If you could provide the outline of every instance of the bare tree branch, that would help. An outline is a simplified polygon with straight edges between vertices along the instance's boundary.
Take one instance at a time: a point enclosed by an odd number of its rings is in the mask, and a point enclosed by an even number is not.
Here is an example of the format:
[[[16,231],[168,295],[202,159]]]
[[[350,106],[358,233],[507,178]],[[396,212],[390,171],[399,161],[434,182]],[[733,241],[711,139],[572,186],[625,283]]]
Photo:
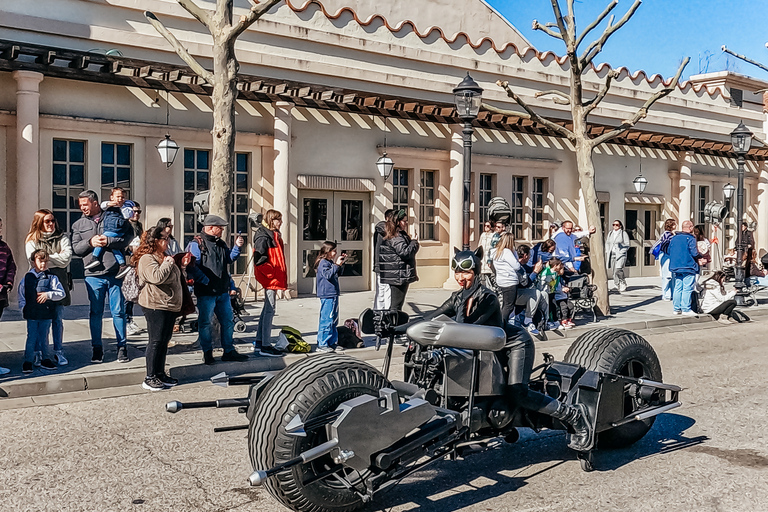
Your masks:
[[[561,91],[553,90],[549,90],[547,91],[542,91],[535,93],[535,97],[538,98],[543,97],[549,95],[554,95],[553,102],[563,105],[570,105],[571,101],[569,96]]]
[[[264,14],[270,10],[275,5],[283,0],[266,0],[262,1],[256,0],[249,0],[253,5],[248,13],[248,14],[241,16],[238,23],[233,26],[226,39],[229,41],[233,41],[241,34]]]
[[[608,92],[611,85],[612,79],[618,77],[618,71],[611,69],[606,76],[606,80],[603,86],[596,96],[591,100],[584,102],[584,116],[586,117],[591,111],[595,109],[604,98]]]
[[[548,27],[552,25],[552,23],[548,23],[545,25],[541,25],[537,20],[533,20],[532,27],[533,30],[540,30],[544,32],[554,38],[563,40],[563,36],[557,32]]]
[[[723,52],[733,55],[737,58],[754,65],[764,70],[768,71],[768,66],[765,65],[740,54],[738,54],[723,45],[721,48]]]
[[[531,120],[542,125],[555,132],[571,140],[575,140],[575,134],[571,131],[560,125],[546,119],[542,117],[537,113],[509,87],[508,81],[497,81],[497,85],[504,89],[509,97],[518,103],[530,116]]]
[[[573,38],[569,37],[569,33],[564,21],[560,8],[559,4],[559,0],[551,0],[554,15],[563,40],[565,43],[567,49],[570,49],[573,42]]]
[[[618,0],[613,0],[597,18],[593,22],[588,25],[584,31],[577,39],[575,45],[576,49],[580,45],[586,35],[587,35],[602,22],[605,18],[618,4]]]
[[[600,38],[592,43],[582,56],[581,61],[582,69],[585,69],[602,49],[602,47],[609,37],[627,23],[632,16],[639,7],[642,1],[643,0],[636,0],[633,4],[621,19],[614,25],[612,16],[606,28]]]
[[[211,27],[210,26],[211,13],[195,4],[193,0],[176,0],[180,5],[207,28]]]
[[[507,116],[514,116],[519,117],[525,119],[530,119],[530,115],[528,113],[509,110],[499,108],[486,103],[481,103],[481,109],[486,110],[495,114],[499,114]]]
[[[151,11],[145,11],[144,14],[147,19],[154,28],[168,41],[179,56],[197,74],[201,77],[209,84],[214,86],[214,77],[213,73],[205,69],[187,50],[182,44],[159,20]]]
[[[613,138],[635,125],[637,122],[646,117],[649,109],[655,102],[671,93],[677,86],[680,77],[684,69],[690,61],[690,57],[686,57],[682,63],[673,79],[669,85],[649,98],[639,110],[635,114],[631,119],[627,119],[623,123],[613,130],[603,134],[591,140],[591,144],[593,148],[604,142]]]

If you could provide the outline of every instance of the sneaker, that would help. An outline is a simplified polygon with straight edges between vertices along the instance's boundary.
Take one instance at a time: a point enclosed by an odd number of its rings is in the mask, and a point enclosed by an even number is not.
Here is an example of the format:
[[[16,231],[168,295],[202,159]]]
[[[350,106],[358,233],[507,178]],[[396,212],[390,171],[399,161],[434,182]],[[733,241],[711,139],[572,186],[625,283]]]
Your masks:
[[[682,313],[682,311],[678,310],[673,311],[673,314],[676,315],[681,315]]]
[[[131,320],[127,325],[126,327],[126,331],[127,335],[135,335],[140,333],[141,329],[135,322]]]
[[[627,289],[627,287],[626,283],[620,283],[618,287],[618,291],[621,292],[625,292]]]
[[[115,277],[117,279],[123,279],[128,273],[131,268],[130,266],[123,264],[124,265],[120,265],[118,272]]]
[[[22,373],[26,374],[30,374],[34,371],[34,367],[32,362],[26,361],[23,364],[22,369]]]
[[[317,353],[330,353],[334,352],[334,349],[330,347],[326,346],[324,347],[317,347],[316,350]]]
[[[203,360],[204,364],[208,365],[212,365],[216,362],[215,361],[212,354],[212,350],[208,350],[203,352]]]
[[[558,322],[547,322],[547,329],[550,330],[555,330],[559,328],[560,327],[560,323]]]
[[[41,367],[42,359],[42,353],[40,352],[35,352],[34,360],[33,363],[34,367]]]
[[[565,329],[571,329],[575,327],[575,324],[570,320],[565,320],[561,322],[561,327]]]
[[[224,353],[221,358],[222,361],[243,362],[248,360],[248,356],[244,354],[240,354],[240,353],[233,349]]]
[[[526,328],[529,333],[537,336],[541,334],[540,332],[535,325],[536,324],[531,323],[526,326]]]
[[[90,270],[95,268],[101,265],[101,261],[96,259],[94,259],[88,264],[84,266],[85,271],[86,270]]]
[[[157,376],[157,378],[162,382],[165,387],[169,388],[174,386],[178,384],[178,379],[173,378],[164,373]]]
[[[158,391],[166,389],[166,387],[162,381],[157,377],[146,377],[142,384],[142,388],[151,391]]]
[[[59,351],[55,351],[54,358],[55,361],[58,366],[63,366],[68,364],[68,361],[63,352],[63,350],[57,350]]]
[[[126,363],[130,361],[128,354],[126,345],[121,347],[118,347],[118,350],[117,361],[121,363]]]
[[[285,354],[284,353],[272,347],[266,346],[260,348],[260,355],[270,357],[281,357]]]
[[[260,345],[253,344],[253,351],[254,355],[260,355],[262,351],[262,346]]]
[[[0,375],[4,375],[10,373],[11,370],[7,368],[3,367],[0,367]]]
[[[731,322],[729,318],[724,315],[720,315],[720,317],[716,320],[720,323],[724,325],[731,325],[732,322]]]
[[[101,347],[93,347],[93,352],[91,362],[94,363],[102,363],[103,359],[103,348]]]
[[[695,312],[691,310],[687,311],[682,312],[682,316],[691,317],[698,317],[698,314]]]
[[[344,348],[338,345],[336,345],[333,347],[332,348],[334,352],[340,354],[344,354],[345,352]]]
[[[41,363],[41,367],[46,370],[55,370],[57,367],[55,363],[50,359],[48,358],[44,358]]]

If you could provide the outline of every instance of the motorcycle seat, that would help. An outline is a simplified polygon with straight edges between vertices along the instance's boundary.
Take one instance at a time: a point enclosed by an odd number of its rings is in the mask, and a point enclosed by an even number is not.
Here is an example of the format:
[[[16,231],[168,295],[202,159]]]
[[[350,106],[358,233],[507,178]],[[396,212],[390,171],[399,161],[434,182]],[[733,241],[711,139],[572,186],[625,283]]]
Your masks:
[[[504,347],[506,340],[506,333],[502,328],[482,325],[458,323],[442,316],[434,319],[413,324],[407,330],[408,337],[421,345],[447,347],[461,349],[485,351],[498,351]]]

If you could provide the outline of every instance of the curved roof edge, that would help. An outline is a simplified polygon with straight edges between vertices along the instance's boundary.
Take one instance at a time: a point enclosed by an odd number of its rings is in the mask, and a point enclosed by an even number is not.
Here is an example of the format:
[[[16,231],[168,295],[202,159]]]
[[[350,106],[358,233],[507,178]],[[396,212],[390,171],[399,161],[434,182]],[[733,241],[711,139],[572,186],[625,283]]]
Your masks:
[[[567,56],[561,56],[549,50],[541,52],[532,47],[524,37],[502,16],[494,9],[487,4],[485,0],[480,0],[485,6],[505,22],[510,28],[516,32],[527,45],[522,50],[512,42],[507,43],[500,47],[489,37],[485,36],[473,41],[467,32],[460,31],[448,36],[440,26],[432,25],[421,31],[412,20],[405,19],[392,25],[383,14],[372,14],[361,20],[354,8],[346,6],[339,8],[334,12],[329,12],[321,0],[285,0],[286,5],[294,12],[299,13],[306,11],[313,3],[329,20],[336,20],[346,13],[350,14],[358,25],[366,27],[378,20],[391,32],[396,33],[408,27],[421,39],[429,38],[435,31],[448,44],[453,44],[462,37],[466,43],[475,50],[487,43],[498,54],[506,53],[510,48],[523,60],[534,57],[542,62],[551,58],[560,66],[564,68],[568,61]],[[634,72],[623,66],[616,68],[607,63],[601,63],[597,65],[590,63],[591,68],[597,75],[609,69],[614,69],[621,75],[625,75],[633,81],[643,79],[651,86],[661,85],[665,87],[671,83],[673,78],[664,79],[660,74],[649,75],[643,70],[638,70]],[[688,80],[678,83],[678,89],[683,93],[693,90],[696,94],[703,90],[713,99],[719,95],[723,97],[728,97],[719,85],[713,86]]]

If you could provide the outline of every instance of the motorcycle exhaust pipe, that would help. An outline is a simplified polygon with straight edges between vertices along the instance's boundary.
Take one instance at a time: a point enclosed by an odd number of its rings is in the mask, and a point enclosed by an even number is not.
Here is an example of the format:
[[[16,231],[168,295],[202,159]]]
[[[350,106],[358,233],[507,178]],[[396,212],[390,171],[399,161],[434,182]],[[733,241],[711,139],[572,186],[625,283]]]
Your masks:
[[[309,462],[331,452],[339,443],[338,439],[334,438],[302,453],[298,456],[274,467],[267,470],[256,470],[249,476],[248,481],[251,486],[257,486],[262,484],[266,479],[280,471],[300,464]]]
[[[234,399],[225,399],[213,401],[190,402],[184,403],[177,401],[168,402],[166,405],[166,411],[170,413],[176,413],[183,409],[206,408],[223,408],[248,406],[250,402],[249,398],[236,398]]]
[[[264,375],[254,376],[228,376],[224,371],[210,378],[212,383],[223,387],[241,385],[252,385],[260,383],[265,377]]]

